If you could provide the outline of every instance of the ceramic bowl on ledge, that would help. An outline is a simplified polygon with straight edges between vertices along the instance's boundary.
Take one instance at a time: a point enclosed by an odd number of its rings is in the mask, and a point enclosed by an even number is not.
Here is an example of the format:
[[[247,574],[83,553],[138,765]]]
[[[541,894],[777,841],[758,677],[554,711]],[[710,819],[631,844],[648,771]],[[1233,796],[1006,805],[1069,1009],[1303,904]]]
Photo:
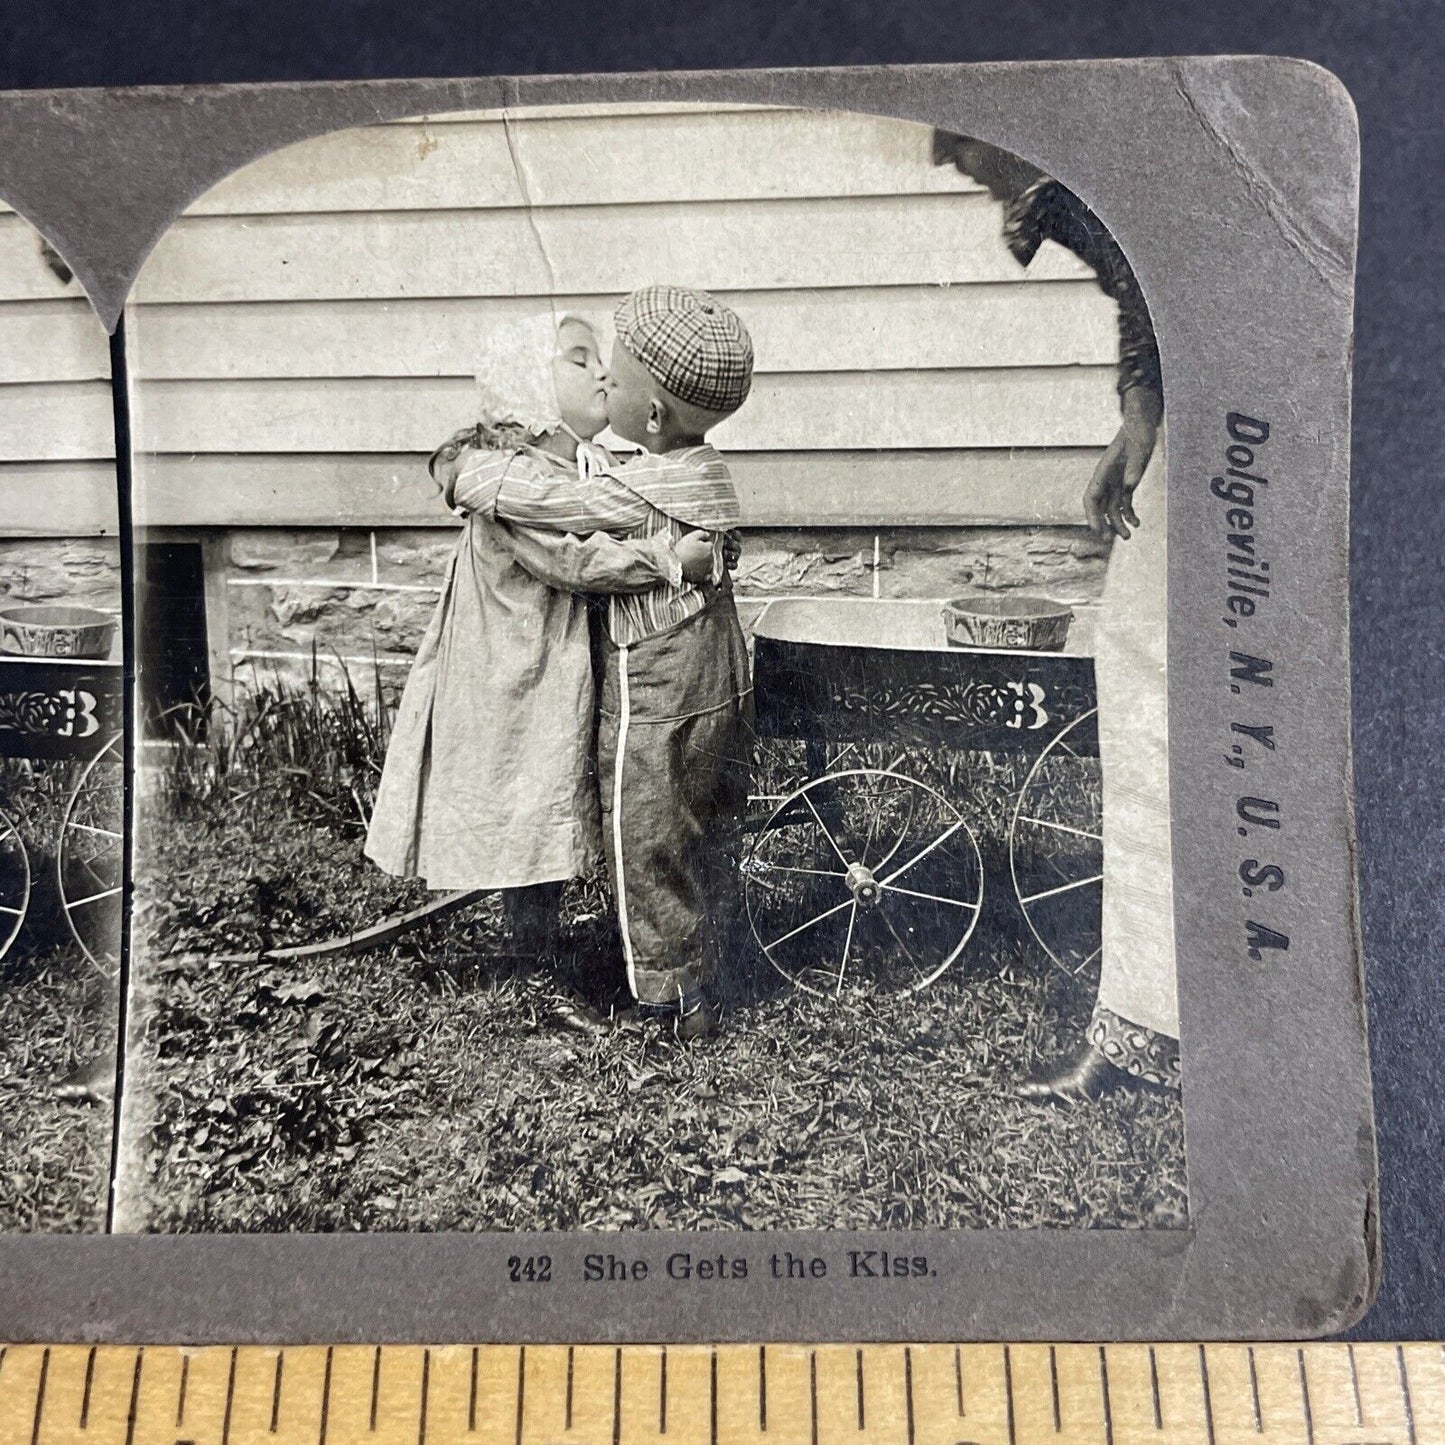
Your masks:
[[[90,660],[104,660],[109,657],[118,623],[114,616],[88,607],[72,605],[13,605],[0,609],[0,653],[13,655],[63,657]]]
[[[1055,652],[1064,649],[1074,614],[1070,608],[1044,598],[1020,595],[1011,597],[954,599],[944,605],[943,613],[949,644],[962,647]]]

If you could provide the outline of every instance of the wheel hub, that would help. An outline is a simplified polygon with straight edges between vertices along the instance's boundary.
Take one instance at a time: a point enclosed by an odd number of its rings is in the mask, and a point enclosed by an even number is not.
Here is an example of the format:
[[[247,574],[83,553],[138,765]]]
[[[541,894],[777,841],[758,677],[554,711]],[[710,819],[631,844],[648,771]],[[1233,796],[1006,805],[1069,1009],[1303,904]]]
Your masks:
[[[872,871],[860,863],[849,863],[847,873],[848,885],[857,904],[863,907],[871,907],[878,902],[881,892],[881,888]]]

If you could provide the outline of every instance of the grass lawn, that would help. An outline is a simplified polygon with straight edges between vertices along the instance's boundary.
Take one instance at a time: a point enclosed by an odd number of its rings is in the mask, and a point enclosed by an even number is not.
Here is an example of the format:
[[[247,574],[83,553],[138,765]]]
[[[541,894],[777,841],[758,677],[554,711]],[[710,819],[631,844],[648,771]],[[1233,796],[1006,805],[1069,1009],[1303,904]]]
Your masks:
[[[419,902],[425,894],[381,875],[360,857],[360,828],[328,794],[314,806],[225,806],[152,804],[138,859],[138,920],[149,943],[136,962],[120,1214],[124,1227],[163,1231],[737,1228],[1182,1225],[1186,1206],[1182,1112],[1178,1096],[1139,1091],[1086,1108],[1051,1110],[1014,1101],[1008,1085],[1020,1069],[1076,1040],[1092,1000],[1020,938],[1022,923],[1005,906],[987,911],[964,957],[936,983],[913,997],[878,996],[853,986],[826,1000],[792,990],[763,962],[735,981],[724,1034],[704,1044],[676,1046],[655,1025],[634,1025],[599,1039],[564,1032],[551,1018],[548,989],[510,965],[496,899],[410,934],[383,950],[295,963],[218,961],[215,956],[331,936]],[[618,999],[622,978],[597,887],[574,890],[568,905],[577,953],[570,979],[601,1004]]]
[[[0,965],[0,1232],[78,1232],[104,1229],[112,1136],[112,1113],[102,1102],[64,1102],[56,1096],[56,1085],[111,1050],[115,1028],[116,980],[92,964],[70,938],[54,888],[54,837],[65,799],[79,772],[73,765],[0,761],[0,798],[23,836],[34,879],[28,920]]]

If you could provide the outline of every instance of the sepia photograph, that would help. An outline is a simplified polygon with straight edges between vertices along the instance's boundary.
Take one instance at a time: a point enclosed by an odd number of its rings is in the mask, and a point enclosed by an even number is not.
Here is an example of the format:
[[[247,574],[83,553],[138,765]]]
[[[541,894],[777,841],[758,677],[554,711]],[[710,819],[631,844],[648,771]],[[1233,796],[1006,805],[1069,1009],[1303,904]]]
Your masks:
[[[0,1231],[93,1232],[106,1228],[112,1148],[123,872],[121,571],[108,338],[67,264],[22,216],[0,207],[0,556]]]
[[[1028,161],[973,137],[861,114],[767,106],[637,104],[445,114],[337,132],[265,156],[198,197],[155,246],[126,305],[137,667],[133,895],[113,1227],[134,1232],[742,1229],[1179,1228],[1188,1224],[1167,767],[1164,394],[1153,322],[1129,260],[1081,198]]]

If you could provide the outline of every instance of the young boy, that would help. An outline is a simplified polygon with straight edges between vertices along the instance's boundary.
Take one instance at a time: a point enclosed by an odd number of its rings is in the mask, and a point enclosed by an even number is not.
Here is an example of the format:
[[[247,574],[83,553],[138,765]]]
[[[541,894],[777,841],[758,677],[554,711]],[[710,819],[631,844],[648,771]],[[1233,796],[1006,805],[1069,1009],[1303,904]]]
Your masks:
[[[724,563],[724,534],[740,521],[737,498],[725,462],[704,437],[741,406],[751,388],[752,341],[737,315],[704,292],[657,285],[629,294],[617,310],[607,403],[609,423],[617,435],[646,447],[645,454],[588,479],[526,474],[504,454],[478,453],[465,459],[456,479],[457,496],[469,508],[526,526],[575,533],[604,531],[624,540],[668,535],[674,544],[699,528],[713,537],[712,579],[609,598],[598,752],[604,842],[616,899],[629,984],[642,1010],[670,1016],[680,1039],[698,1038],[715,1030],[718,1020],[713,992],[721,930],[735,913],[736,854],[752,759],[752,700],[745,646]]]

